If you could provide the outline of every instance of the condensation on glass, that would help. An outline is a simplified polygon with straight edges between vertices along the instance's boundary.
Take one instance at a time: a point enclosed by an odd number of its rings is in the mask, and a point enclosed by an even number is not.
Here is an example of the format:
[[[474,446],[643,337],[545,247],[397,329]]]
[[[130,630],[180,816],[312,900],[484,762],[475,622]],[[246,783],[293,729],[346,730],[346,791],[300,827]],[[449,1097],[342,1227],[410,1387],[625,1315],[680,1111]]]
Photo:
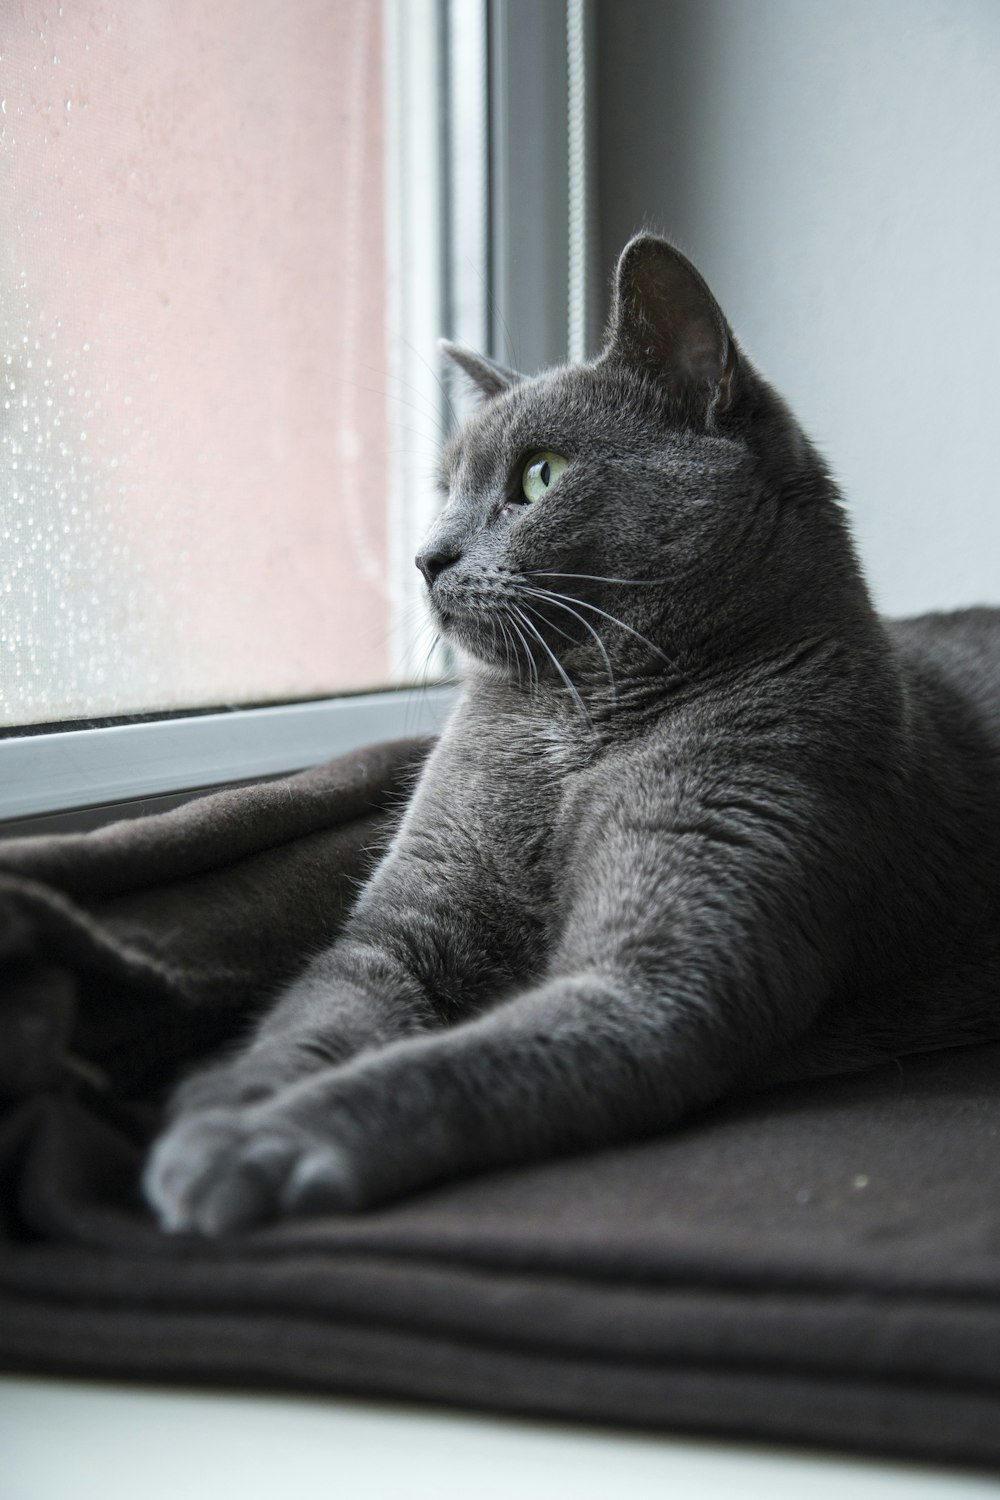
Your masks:
[[[389,681],[387,565],[381,7],[370,0],[213,0],[39,3],[6,7],[0,64],[4,232],[0,249],[2,520],[0,531],[0,722],[10,725],[201,706],[265,702],[383,685]]]

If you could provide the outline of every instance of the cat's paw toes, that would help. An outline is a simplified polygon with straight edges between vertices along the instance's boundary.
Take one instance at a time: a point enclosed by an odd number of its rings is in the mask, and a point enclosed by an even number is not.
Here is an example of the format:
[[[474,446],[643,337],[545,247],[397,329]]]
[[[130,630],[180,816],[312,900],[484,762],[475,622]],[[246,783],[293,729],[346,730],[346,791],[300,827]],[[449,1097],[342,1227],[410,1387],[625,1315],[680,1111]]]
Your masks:
[[[281,1193],[281,1210],[289,1214],[307,1214],[348,1209],[356,1206],[356,1189],[342,1152],[334,1147],[317,1145],[297,1159],[293,1167],[284,1180]]]
[[[178,1120],[155,1145],[144,1175],[144,1191],[163,1228],[170,1232],[193,1232],[212,1237],[252,1227],[279,1216],[350,1208],[353,1204],[352,1183],[345,1156],[335,1145],[316,1138],[291,1122],[279,1118],[267,1119],[255,1111],[208,1110]]]

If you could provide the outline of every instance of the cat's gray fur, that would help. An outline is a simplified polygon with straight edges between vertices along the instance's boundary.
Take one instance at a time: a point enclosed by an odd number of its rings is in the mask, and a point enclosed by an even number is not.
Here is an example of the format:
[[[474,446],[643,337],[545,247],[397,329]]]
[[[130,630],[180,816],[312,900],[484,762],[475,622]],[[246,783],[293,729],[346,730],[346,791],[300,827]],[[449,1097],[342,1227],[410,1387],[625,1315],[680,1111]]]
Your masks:
[[[361,1208],[469,1172],[654,1133],[737,1088],[1000,1034],[1000,613],[979,609],[886,625],[874,614],[827,468],[787,410],[742,353],[697,271],[665,242],[643,235],[622,253],[608,344],[597,361],[524,380],[463,350],[452,350],[487,398],[443,456],[445,507],[421,558],[437,619],[470,659],[462,698],[428,763],[399,830],[341,937],[282,997],[243,1051],[183,1085],[146,1173],[146,1191],[165,1228],[216,1234],[284,1213]],[[545,448],[570,460],[550,494],[528,507],[517,488],[526,456]]]

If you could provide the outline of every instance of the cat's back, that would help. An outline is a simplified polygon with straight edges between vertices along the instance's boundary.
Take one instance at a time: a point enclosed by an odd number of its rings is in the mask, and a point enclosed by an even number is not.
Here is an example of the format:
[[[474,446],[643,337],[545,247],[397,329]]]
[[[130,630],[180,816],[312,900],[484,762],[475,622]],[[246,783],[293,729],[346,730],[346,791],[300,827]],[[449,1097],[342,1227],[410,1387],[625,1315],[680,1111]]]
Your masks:
[[[995,754],[1000,758],[1000,608],[975,607],[951,612],[941,612],[885,622],[910,682],[924,701],[930,701],[946,719],[950,714],[957,729],[963,723],[986,738]]]
[[[907,737],[903,748],[911,797],[909,825],[916,831],[917,850],[934,850],[933,870],[958,892],[971,884],[981,891],[991,890],[990,905],[1000,889],[1000,609],[975,608],[949,613],[938,613],[888,623],[888,631],[896,647],[905,685]]]

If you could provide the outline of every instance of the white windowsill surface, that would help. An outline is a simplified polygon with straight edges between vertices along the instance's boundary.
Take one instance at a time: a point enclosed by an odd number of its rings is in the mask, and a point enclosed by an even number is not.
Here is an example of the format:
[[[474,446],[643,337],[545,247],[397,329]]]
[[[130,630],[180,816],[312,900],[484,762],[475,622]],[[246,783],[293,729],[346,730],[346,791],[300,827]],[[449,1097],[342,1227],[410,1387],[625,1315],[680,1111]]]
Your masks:
[[[334,1398],[239,1395],[13,1377],[0,1379],[0,1500],[177,1500],[268,1500],[284,1495],[302,1500],[333,1495],[362,1500],[509,1500],[513,1494],[528,1500],[661,1500],[867,1500],[966,1500],[999,1494],[996,1478],[921,1466],[547,1423]]]
[[[0,822],[288,773],[381,740],[439,732],[454,698],[454,688],[436,687],[375,693],[346,698],[71,731],[49,730],[0,741]]]

